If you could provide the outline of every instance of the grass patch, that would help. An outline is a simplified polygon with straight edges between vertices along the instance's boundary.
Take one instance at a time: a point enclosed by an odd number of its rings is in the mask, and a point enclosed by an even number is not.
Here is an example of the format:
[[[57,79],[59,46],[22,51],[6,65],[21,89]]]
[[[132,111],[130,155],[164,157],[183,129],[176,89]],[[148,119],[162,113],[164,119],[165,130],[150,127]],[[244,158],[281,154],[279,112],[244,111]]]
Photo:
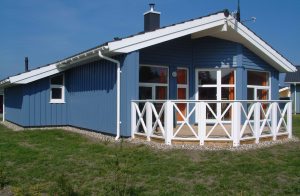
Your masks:
[[[13,132],[0,125],[0,169],[3,173],[3,178],[15,194],[26,195],[37,195],[43,193],[55,195],[180,195],[217,194],[251,195],[286,194],[300,194],[300,143],[289,143],[262,149],[245,152],[233,152],[223,151],[211,152],[176,150],[164,152],[152,150],[142,145],[134,146],[125,143],[115,144],[92,141],[77,134],[58,130],[39,130],[19,132]],[[294,135],[300,137],[300,116],[294,116],[293,122]]]

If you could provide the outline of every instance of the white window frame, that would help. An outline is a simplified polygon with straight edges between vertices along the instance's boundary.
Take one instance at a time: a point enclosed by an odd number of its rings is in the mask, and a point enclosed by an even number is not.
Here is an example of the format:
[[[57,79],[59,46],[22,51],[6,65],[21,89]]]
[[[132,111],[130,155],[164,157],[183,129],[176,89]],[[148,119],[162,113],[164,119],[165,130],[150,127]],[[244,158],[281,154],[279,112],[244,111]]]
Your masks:
[[[188,100],[189,96],[189,69],[185,67],[177,67],[176,72],[179,68],[180,69],[186,70],[187,76],[187,83],[185,84],[178,84],[177,82],[177,99],[178,97],[178,88],[186,88],[186,96]],[[177,80],[177,75],[176,78]]]
[[[63,74],[56,75],[52,77],[51,76],[49,82],[50,84],[50,103],[53,104],[60,104],[65,103],[65,75],[63,72]],[[52,89],[55,88],[60,88],[62,92],[62,98],[60,99],[52,99]],[[51,82],[52,78],[55,77],[59,76],[61,75],[63,78],[63,84],[61,85],[52,85]]]
[[[153,67],[166,68],[167,70],[167,83],[147,83],[139,82],[139,88],[142,87],[151,87],[152,89],[152,99],[150,100],[157,100],[156,97],[156,91],[155,87],[159,86],[162,87],[167,87],[167,98],[165,99],[169,99],[169,75],[170,75],[169,71],[169,67],[167,66],[155,65],[151,65],[141,64],[140,67]]]
[[[217,88],[216,101],[221,101],[222,99],[222,88],[228,88],[233,87],[234,89],[234,100],[236,100],[236,70],[233,68],[222,68],[212,69],[214,68],[208,69],[203,69],[199,68],[201,69],[196,69],[195,74],[195,100],[199,100],[199,95],[198,88],[201,87],[210,87]],[[201,71],[214,71],[217,73],[216,84],[211,84],[199,85],[198,82],[198,73]],[[221,75],[222,70],[226,70],[227,69],[234,71],[234,84],[222,84],[222,73]],[[217,103],[217,116],[221,116],[222,111],[221,110],[221,103]],[[207,122],[209,123],[213,123],[217,120],[213,119],[207,119]],[[195,117],[196,115],[196,121],[199,116],[199,112],[201,111],[197,111]],[[222,122],[226,123],[226,122],[230,123],[230,121],[223,121],[222,119]]]
[[[258,70],[249,69],[248,71],[247,69],[247,91],[248,89],[249,88],[254,89],[254,101],[261,101],[257,99],[257,90],[268,90],[268,99],[266,100],[271,100],[271,73],[270,71],[266,71]],[[268,86],[252,85],[248,85],[248,72],[261,72],[268,73]],[[248,100],[248,96],[247,94],[247,98]]]
[[[177,87],[176,91],[177,95],[177,100],[178,98],[178,88],[185,88],[186,90],[186,100],[190,99],[189,98],[189,68],[185,67],[177,67],[176,72],[178,69],[182,69],[186,70],[187,76],[187,83],[185,84],[178,84],[177,82]],[[186,103],[187,107],[186,108],[186,115],[188,115],[189,111],[189,105],[190,104]],[[184,121],[178,121],[177,122],[181,123]],[[176,79],[177,81],[177,77],[176,75]]]

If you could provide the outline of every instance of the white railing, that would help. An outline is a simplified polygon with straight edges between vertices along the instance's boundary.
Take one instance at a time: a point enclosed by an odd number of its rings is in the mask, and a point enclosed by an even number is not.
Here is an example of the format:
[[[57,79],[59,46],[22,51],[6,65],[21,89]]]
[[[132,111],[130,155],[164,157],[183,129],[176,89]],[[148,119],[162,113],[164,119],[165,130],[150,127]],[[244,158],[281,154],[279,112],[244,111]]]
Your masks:
[[[150,141],[152,139],[161,139],[167,144],[171,145],[173,141],[177,140],[188,141],[199,141],[200,146],[209,141],[227,141],[232,142],[233,146],[239,146],[241,141],[254,139],[257,144],[263,137],[272,137],[273,141],[277,139],[277,136],[286,135],[290,138],[292,137],[292,105],[290,101],[250,101],[246,100],[236,101],[199,101],[177,100],[139,100],[131,102],[131,123],[132,139],[138,135],[145,137]],[[178,106],[180,104],[185,104],[186,108],[185,112],[181,111]]]

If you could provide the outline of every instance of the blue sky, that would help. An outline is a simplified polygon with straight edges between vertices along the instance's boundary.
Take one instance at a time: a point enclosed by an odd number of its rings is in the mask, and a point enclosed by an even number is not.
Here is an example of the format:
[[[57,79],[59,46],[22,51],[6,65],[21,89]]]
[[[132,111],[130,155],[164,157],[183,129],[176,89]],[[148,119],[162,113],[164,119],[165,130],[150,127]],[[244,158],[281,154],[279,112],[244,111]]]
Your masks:
[[[67,1],[59,0],[20,0],[16,1],[8,0],[1,0],[0,5],[0,22],[1,26],[0,35],[0,77],[1,79],[10,75],[24,71],[24,57],[28,55],[31,69],[40,66],[56,61],[113,39],[115,37],[120,37],[139,32],[143,30],[143,13],[148,10],[148,3],[152,2],[156,3],[156,9],[161,12],[161,24],[162,26],[205,15],[228,8],[231,12],[237,9],[237,0],[128,0],[71,0]],[[245,24],[249,27],[294,64],[300,64],[300,0],[275,0],[271,1],[267,0],[241,0],[241,14],[242,20],[248,19],[255,15],[257,19],[255,23],[249,22]]]

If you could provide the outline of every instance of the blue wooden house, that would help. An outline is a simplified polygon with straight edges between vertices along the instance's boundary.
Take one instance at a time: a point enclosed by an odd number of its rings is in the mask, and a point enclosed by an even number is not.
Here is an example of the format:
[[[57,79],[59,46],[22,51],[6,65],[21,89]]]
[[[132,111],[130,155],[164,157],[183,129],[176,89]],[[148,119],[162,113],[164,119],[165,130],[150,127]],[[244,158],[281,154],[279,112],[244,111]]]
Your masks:
[[[83,52],[59,61],[18,75],[12,76],[0,82],[0,88],[4,89],[4,120],[26,127],[65,126],[72,126],[113,135],[125,137],[142,137],[149,140],[162,141],[170,145],[176,141],[199,142],[202,146],[205,142],[216,141],[232,142],[235,147],[242,141],[251,140],[257,142],[264,137],[275,139],[283,135],[291,136],[291,106],[289,101],[284,103],[284,108],[278,107],[278,78],[280,72],[293,72],[297,69],[286,59],[261,38],[249,29],[227,10],[164,27],[160,27],[160,15],[152,4],[150,10],[144,14],[144,31],[140,33],[124,38],[119,38]]]

